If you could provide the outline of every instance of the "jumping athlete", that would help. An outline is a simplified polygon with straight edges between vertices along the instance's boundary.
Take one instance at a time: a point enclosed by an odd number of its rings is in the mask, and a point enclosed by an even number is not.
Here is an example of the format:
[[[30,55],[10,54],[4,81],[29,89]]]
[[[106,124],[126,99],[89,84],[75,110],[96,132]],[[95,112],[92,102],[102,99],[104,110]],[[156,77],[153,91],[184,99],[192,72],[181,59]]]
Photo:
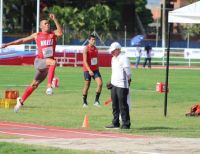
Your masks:
[[[56,30],[52,31],[50,31],[50,24],[48,20],[44,19],[40,21],[40,26],[41,32],[35,33],[27,37],[19,39],[15,41],[7,43],[1,46],[1,48],[4,48],[11,45],[17,45],[22,44],[35,40],[36,44],[37,44],[38,54],[35,59],[34,64],[34,66],[36,70],[36,74],[34,79],[30,85],[26,88],[22,96],[17,98],[17,103],[15,107],[14,108],[14,112],[18,112],[19,110],[23,105],[25,101],[46,77],[48,74],[48,81],[46,93],[47,95],[51,95],[53,94],[52,87],[52,81],[54,76],[56,65],[56,60],[54,59],[56,43],[57,43],[57,37],[59,37],[63,35],[62,27],[61,27],[56,18],[54,14],[49,14],[50,19],[53,20],[56,26]]]
[[[99,71],[98,58],[98,50],[95,46],[95,37],[94,35],[90,35],[89,38],[89,44],[84,48],[83,55],[83,62],[84,80],[83,97],[83,107],[87,107],[88,105],[87,98],[88,90],[90,86],[91,81],[91,77],[96,81],[97,85],[96,91],[96,95],[94,103],[94,105],[98,107],[100,105],[99,98],[101,93],[102,87],[102,80],[101,75]]]

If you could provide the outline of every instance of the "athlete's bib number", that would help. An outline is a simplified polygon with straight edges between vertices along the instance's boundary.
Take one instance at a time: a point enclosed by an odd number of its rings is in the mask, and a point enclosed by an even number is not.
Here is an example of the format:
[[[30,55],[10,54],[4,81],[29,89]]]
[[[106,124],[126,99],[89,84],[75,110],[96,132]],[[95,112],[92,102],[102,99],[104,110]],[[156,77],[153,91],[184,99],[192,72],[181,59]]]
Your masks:
[[[46,58],[54,56],[53,55],[53,47],[47,47],[43,49],[42,48],[43,57]]]
[[[97,58],[92,58],[91,61],[91,65],[97,65]]]

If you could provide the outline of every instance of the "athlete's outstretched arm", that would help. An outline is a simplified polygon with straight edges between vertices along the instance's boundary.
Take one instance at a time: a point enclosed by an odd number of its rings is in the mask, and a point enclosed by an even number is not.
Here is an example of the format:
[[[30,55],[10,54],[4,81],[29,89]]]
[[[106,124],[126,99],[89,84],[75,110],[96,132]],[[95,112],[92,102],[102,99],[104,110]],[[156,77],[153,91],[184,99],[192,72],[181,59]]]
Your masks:
[[[7,43],[3,44],[0,48],[4,48],[11,45],[17,45],[32,41],[34,40],[37,34],[38,33],[34,33],[31,35],[20,39]]]
[[[53,32],[57,35],[55,36],[58,36],[59,37],[63,35],[63,30],[57,19],[54,14],[49,14],[49,17],[53,20],[55,24],[57,29]]]

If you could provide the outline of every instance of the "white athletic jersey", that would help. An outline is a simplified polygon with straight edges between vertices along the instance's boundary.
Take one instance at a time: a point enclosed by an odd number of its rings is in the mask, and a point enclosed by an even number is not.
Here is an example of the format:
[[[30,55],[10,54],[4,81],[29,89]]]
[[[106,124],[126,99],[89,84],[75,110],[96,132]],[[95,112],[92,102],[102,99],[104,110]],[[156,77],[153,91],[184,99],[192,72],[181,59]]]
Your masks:
[[[131,73],[130,62],[128,58],[125,54],[120,54],[116,57],[114,56],[113,55],[111,64],[112,66],[112,70],[111,81],[112,85],[113,85],[117,87],[123,88],[127,88],[129,87],[128,84],[128,76],[126,76],[131,74]],[[128,68],[128,71],[130,74],[126,74],[125,69],[127,70]]]

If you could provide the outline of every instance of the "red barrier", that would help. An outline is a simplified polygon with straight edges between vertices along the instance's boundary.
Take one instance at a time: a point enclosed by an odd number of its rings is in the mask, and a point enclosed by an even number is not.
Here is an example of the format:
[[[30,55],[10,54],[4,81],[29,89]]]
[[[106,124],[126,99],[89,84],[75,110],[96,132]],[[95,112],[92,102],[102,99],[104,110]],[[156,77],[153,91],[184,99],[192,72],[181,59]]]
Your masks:
[[[35,57],[36,56],[18,56],[16,57],[0,59],[0,65],[33,65]],[[112,58],[111,54],[106,53],[102,52],[103,53],[99,53],[99,66],[102,67],[110,67],[111,65],[111,58]],[[76,56],[77,56],[77,60],[78,62],[82,62],[83,61],[82,54],[83,53],[78,53]],[[75,55],[74,53],[65,53],[65,57],[75,57]],[[64,57],[64,53],[56,53],[55,57]],[[74,66],[74,64],[65,64],[62,66]],[[80,63],[78,63],[77,66],[82,66],[82,64]],[[73,60],[70,61],[73,63]]]

